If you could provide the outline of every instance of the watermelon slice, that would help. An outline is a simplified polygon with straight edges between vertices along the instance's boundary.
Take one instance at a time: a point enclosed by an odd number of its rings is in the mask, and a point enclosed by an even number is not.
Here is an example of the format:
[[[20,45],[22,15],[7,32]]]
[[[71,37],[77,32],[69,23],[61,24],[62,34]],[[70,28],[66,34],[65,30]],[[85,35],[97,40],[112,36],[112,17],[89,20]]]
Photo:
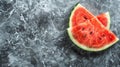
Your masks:
[[[74,9],[71,14],[69,22],[69,26],[72,27],[73,27],[79,24],[80,23],[86,22],[85,21],[90,19],[94,17],[96,17],[91,13],[86,9],[86,8],[79,4],[74,8]],[[101,21],[102,24],[109,29],[110,21],[110,17],[109,12],[105,12],[107,13],[103,13],[97,16],[98,20]]]
[[[109,12],[105,12],[107,13],[101,13],[101,14],[97,16],[97,18],[105,27],[109,29],[110,27],[110,17]]]
[[[81,23],[76,26],[68,28],[68,33],[72,41],[79,47],[85,50],[90,51],[101,51],[105,49],[106,49],[111,46],[119,40],[116,35],[109,30],[101,24],[101,22],[95,17],[91,19],[86,21],[83,23]]]

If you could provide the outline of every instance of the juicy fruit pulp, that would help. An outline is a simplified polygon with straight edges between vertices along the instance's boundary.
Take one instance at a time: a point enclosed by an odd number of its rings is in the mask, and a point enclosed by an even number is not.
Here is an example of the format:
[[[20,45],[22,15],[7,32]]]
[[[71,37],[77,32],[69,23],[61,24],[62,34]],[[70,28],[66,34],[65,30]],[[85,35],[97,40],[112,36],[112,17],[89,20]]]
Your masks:
[[[85,50],[90,51],[100,51],[105,49],[111,46],[119,40],[114,33],[112,33],[109,29],[108,31],[109,27],[110,19],[109,13],[107,13],[99,15],[96,17],[91,13],[84,7],[79,4],[78,4],[74,9],[71,14],[69,22],[70,26],[68,29],[68,33],[72,41],[79,47]]]
[[[94,17],[96,17],[85,8],[79,4],[74,8],[74,9],[72,13],[70,18],[70,22],[68,23],[70,23],[70,27],[73,27],[79,24],[80,23],[86,22],[85,21],[90,19]],[[109,19],[110,15],[109,17],[109,12],[105,12],[107,13],[103,13],[97,16],[97,18],[103,25],[109,29],[110,17]]]
[[[70,23],[70,27],[73,27],[79,24],[80,23],[82,23],[89,19],[93,18],[95,16],[93,14],[89,12],[89,11],[79,4],[74,8],[74,9],[71,15],[69,25]]]
[[[97,18],[105,27],[109,29],[110,25],[110,17],[109,12],[105,12],[107,13],[103,13],[97,16]]]
[[[100,51],[105,49],[113,45],[113,43],[117,42],[118,40],[118,39],[114,33],[113,33],[107,29],[101,24],[100,23],[97,19],[98,18],[94,18],[90,20],[89,20],[84,23],[82,23],[72,28],[69,28],[68,30],[69,34],[73,41],[74,38],[74,41],[73,42],[78,46],[86,50],[91,51]]]

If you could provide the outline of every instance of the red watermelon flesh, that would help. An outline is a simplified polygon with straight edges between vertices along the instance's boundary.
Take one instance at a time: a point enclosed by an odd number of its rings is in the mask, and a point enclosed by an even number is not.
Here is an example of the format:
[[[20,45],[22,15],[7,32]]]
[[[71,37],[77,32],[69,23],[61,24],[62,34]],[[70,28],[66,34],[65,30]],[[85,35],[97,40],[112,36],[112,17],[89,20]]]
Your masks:
[[[72,12],[70,19],[70,23],[69,21],[70,25],[70,27],[73,27],[79,24],[80,23],[86,22],[85,21],[90,19],[96,16],[93,15],[93,14],[84,7],[82,5],[78,4],[74,9]],[[109,28],[109,24],[110,20],[109,16],[109,12],[105,13],[103,13],[97,16],[98,20],[106,27]]]
[[[100,51],[105,49],[111,46],[116,42],[118,41],[118,39],[114,33],[113,33],[109,30],[103,26],[97,18],[93,18],[91,19],[84,22],[86,23],[81,23],[76,26],[72,28],[68,28],[68,32],[71,39],[77,46],[85,50],[92,51]]]
[[[101,14],[97,16],[97,18],[103,25],[109,29],[110,25],[110,17],[109,12],[105,12],[107,13],[101,13]]]
[[[70,27],[73,27],[79,24],[80,23],[82,23],[89,19],[93,18],[95,16],[93,14],[89,12],[86,8],[79,4],[74,8],[74,10],[72,12],[70,19],[70,23],[69,21],[70,25]]]

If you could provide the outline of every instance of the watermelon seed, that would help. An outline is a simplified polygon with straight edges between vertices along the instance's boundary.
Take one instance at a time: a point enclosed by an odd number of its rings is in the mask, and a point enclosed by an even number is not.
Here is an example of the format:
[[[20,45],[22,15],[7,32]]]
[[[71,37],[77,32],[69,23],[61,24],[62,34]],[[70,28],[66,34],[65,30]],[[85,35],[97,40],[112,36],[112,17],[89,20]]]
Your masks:
[[[85,19],[88,19],[86,18],[88,17],[84,16]]]
[[[102,40],[101,36],[100,38],[99,36],[99,40]]]
[[[84,29],[85,28],[82,28],[82,32]]]
[[[102,37],[105,37],[105,34],[102,34]]]
[[[91,34],[93,34],[92,30],[90,33]]]

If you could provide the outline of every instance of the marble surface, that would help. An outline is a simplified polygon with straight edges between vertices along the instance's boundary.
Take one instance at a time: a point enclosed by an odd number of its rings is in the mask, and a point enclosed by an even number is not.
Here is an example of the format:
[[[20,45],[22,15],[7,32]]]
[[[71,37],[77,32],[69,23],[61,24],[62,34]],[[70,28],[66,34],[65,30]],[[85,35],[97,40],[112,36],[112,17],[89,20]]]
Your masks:
[[[95,53],[87,52],[77,48],[68,37],[66,30],[68,26],[68,19],[70,15],[71,10],[72,10],[76,3],[80,3],[83,5],[93,13],[95,14],[93,15],[97,15],[100,13],[109,11],[110,12],[111,20],[111,25],[110,29],[120,38],[120,0],[0,0],[0,67],[120,67],[120,42],[116,43],[115,45],[108,49],[104,51]]]

